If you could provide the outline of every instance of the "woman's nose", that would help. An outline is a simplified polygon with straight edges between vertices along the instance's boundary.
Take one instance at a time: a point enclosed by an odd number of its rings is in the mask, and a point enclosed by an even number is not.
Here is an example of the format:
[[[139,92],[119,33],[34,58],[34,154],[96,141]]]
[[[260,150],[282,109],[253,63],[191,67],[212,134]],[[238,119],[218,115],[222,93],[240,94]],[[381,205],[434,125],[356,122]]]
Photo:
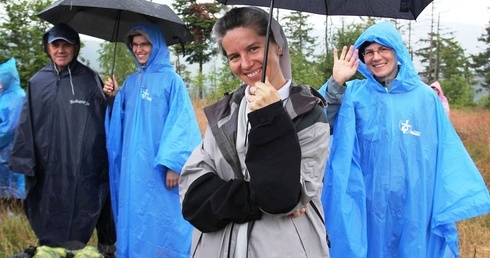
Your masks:
[[[241,64],[243,68],[248,68],[253,66],[253,62],[250,57],[246,56],[245,56],[241,58],[243,59],[242,60]]]

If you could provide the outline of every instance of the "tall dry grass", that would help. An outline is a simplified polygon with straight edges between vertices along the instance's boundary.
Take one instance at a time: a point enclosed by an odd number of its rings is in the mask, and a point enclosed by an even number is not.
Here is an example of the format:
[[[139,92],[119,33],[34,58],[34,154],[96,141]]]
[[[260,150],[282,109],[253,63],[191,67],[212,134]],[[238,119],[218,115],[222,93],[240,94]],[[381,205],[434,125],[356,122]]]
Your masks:
[[[451,120],[460,137],[463,141],[465,146],[482,175],[489,189],[490,189],[490,110],[477,110],[451,110]],[[490,258],[490,214],[457,223],[459,232],[460,248],[462,258]]]
[[[480,111],[452,110],[451,120],[478,168],[482,174],[489,188],[490,188],[490,111]],[[13,205],[10,209],[10,213],[5,204],[1,202],[0,207],[0,257],[8,257],[13,254],[21,251],[31,245],[38,245],[36,238],[29,225],[20,205]],[[479,217],[463,221],[458,223],[461,258],[490,258],[490,214]],[[193,100],[194,106],[202,134],[206,128],[206,120],[202,108],[209,103],[204,100]],[[88,244],[96,246],[96,236],[95,233]]]

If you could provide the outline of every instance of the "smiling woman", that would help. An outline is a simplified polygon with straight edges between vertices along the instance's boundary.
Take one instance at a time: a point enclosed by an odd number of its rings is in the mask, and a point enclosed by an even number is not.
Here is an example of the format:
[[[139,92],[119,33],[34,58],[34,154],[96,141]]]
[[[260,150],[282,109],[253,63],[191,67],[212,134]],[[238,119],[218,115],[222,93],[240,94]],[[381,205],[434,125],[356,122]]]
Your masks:
[[[307,85],[298,85],[292,80],[287,41],[282,28],[277,21],[272,20],[272,36],[270,41],[267,64],[263,62],[266,45],[268,13],[258,8],[232,8],[214,24],[213,34],[233,73],[245,83],[236,90],[204,109],[208,124],[203,143],[196,148],[186,163],[180,178],[180,195],[184,217],[195,227],[191,252],[194,258],[221,257],[328,257],[327,240],[319,198],[321,192],[324,167],[328,156],[329,126],[323,113],[324,104],[316,91]],[[262,71],[267,68],[265,83],[261,81]],[[215,209],[217,202],[220,209]]]
[[[379,22],[364,31],[350,48],[344,47],[340,55],[334,50],[334,67],[327,88],[339,82],[347,86],[335,126],[342,129],[334,131],[334,141],[327,169],[322,200],[325,206],[327,228],[332,237],[332,256],[347,257],[433,257],[459,257],[456,222],[490,212],[490,196],[482,177],[455,131],[438,98],[416,73],[411,57],[397,29],[390,22]],[[358,51],[372,53],[372,57],[357,60]],[[359,71],[366,79],[346,81]]]

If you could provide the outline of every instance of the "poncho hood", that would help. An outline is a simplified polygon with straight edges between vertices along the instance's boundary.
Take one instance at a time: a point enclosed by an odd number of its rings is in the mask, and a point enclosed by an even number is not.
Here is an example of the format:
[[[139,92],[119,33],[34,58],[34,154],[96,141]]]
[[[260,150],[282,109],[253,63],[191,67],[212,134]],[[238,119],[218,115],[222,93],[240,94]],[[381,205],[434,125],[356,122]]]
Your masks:
[[[409,91],[418,85],[423,84],[423,83],[416,71],[407,48],[406,48],[400,35],[394,26],[389,22],[381,22],[370,27],[358,38],[354,45],[357,50],[366,42],[373,42],[392,48],[395,52],[399,65],[399,69],[398,74],[390,90],[393,93],[399,93]],[[386,91],[381,84],[377,82],[373,75],[364,62],[360,62],[358,70],[362,75],[366,77],[369,82],[373,82],[376,84],[366,83],[369,85],[379,91]]]
[[[164,67],[172,69],[170,62],[170,53],[164,38],[163,32],[158,25],[150,24],[145,23],[134,26],[128,33],[126,37],[126,45],[129,50],[133,55],[136,61],[139,70],[143,69],[142,65],[138,62],[134,54],[130,45],[134,36],[134,32],[142,31],[147,34],[142,34],[143,36],[148,37],[150,42],[152,45],[152,49],[147,62],[145,66],[145,70],[153,72],[158,71]]]
[[[14,91],[21,90],[19,74],[16,68],[16,62],[14,58],[10,58],[9,60],[4,63],[0,65],[0,81],[2,85],[5,94],[9,91]]]

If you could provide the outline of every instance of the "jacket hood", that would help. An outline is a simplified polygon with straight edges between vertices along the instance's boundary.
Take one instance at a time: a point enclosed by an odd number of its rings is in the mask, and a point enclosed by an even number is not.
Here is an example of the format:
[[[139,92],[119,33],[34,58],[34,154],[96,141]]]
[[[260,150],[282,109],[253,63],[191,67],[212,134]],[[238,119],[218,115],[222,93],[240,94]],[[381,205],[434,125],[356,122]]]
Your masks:
[[[432,88],[436,88],[438,91],[438,95],[439,97],[444,96],[444,94],[441,86],[439,82],[440,81],[436,81],[434,82],[429,86]]]
[[[2,85],[5,94],[8,91],[13,91],[21,88],[20,83],[20,79],[19,74],[16,67],[16,62],[14,58],[10,58],[9,60],[2,64],[0,64],[0,81]]]
[[[153,71],[157,70],[162,67],[171,67],[170,60],[170,54],[166,42],[165,43],[163,32],[159,26],[154,24],[147,23],[134,26],[128,33],[125,40],[126,45],[129,50],[133,55],[139,69],[143,69],[141,65],[134,54],[130,45],[135,34],[141,34],[150,41],[152,45],[152,49],[147,62],[145,66],[145,70],[149,71]]]
[[[362,48],[364,43],[369,42],[374,42],[392,48],[395,52],[396,56],[398,60],[399,68],[398,74],[394,82],[390,91],[392,93],[409,91],[418,85],[423,83],[415,70],[414,66],[407,48],[404,44],[400,34],[390,22],[382,22],[373,25],[360,35],[354,45],[356,49]],[[359,72],[366,77],[368,81],[375,82],[379,85],[373,75],[364,62],[360,62],[358,69]],[[381,85],[376,90],[385,91]]]

